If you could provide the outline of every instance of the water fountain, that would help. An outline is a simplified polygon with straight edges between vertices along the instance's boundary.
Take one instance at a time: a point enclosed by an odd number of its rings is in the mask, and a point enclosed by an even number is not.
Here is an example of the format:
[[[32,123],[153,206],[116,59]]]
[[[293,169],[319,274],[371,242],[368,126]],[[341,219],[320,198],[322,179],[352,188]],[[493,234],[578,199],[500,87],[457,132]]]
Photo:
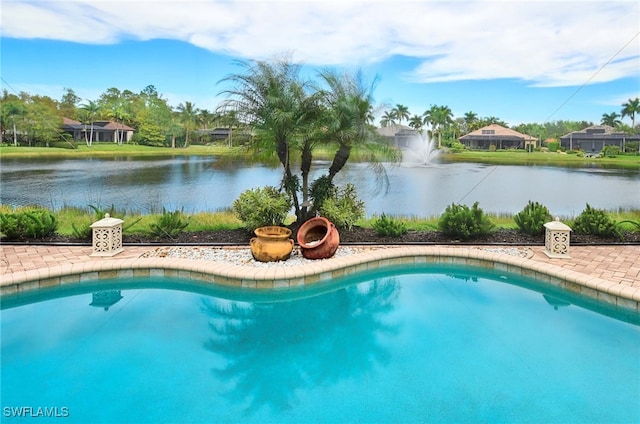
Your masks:
[[[402,162],[403,166],[416,167],[423,167],[431,165],[440,152],[437,148],[436,141],[424,134],[416,134],[407,138],[404,141],[402,149]]]

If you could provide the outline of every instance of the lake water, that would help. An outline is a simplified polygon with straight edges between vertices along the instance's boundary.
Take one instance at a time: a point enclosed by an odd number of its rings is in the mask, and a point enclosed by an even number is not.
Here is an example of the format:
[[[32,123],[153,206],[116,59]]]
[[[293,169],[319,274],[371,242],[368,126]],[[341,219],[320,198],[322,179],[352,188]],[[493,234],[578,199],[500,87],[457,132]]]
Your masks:
[[[258,186],[279,185],[282,173],[281,168],[232,161],[214,157],[193,156],[189,157],[134,157],[78,159],[1,159],[0,201],[3,205],[40,205],[55,209],[65,206],[86,207],[93,204],[107,209],[113,204],[117,210],[147,213],[161,210],[165,206],[168,210],[183,209],[187,213],[219,210],[229,207],[242,191]],[[379,185],[374,171],[365,163],[349,163],[336,178],[337,184],[354,183],[361,199],[365,200],[368,217],[374,214],[429,216],[440,215],[449,204],[456,203],[471,205],[477,200],[486,212],[515,213],[523,209],[530,199],[546,205],[554,216],[574,216],[580,213],[588,202],[593,207],[605,209],[640,209],[640,171],[598,168],[566,168],[546,166],[514,166],[440,162],[429,166],[407,166],[387,164],[387,184]],[[314,179],[326,172],[329,163],[315,162],[312,175]]]

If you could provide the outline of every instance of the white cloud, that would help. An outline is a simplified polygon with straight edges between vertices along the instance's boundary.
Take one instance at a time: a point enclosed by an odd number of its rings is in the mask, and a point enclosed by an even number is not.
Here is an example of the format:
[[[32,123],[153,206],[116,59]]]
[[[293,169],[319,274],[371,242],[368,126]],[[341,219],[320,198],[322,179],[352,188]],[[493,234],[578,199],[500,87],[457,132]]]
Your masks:
[[[3,0],[2,33],[6,37],[55,39],[85,43],[116,43],[120,40],[166,38],[185,41],[212,51],[245,58],[264,58],[290,51],[295,59],[314,65],[347,65],[376,63],[398,54],[417,58],[422,63],[407,76],[414,82],[429,82],[505,78],[525,80],[536,86],[580,85],[590,78],[626,43],[632,40],[616,59],[594,77],[593,82],[603,82],[638,75],[640,67],[640,7],[637,1],[602,2],[590,1],[546,2],[538,1],[515,2],[355,1],[223,1],[191,0],[184,1],[118,0],[25,1]]]

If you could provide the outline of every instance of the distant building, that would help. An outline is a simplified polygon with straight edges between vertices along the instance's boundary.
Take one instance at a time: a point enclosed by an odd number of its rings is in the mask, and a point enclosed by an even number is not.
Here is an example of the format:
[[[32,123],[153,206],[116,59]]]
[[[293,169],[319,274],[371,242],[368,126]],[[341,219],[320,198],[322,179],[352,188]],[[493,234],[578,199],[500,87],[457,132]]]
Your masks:
[[[92,140],[95,142],[117,142],[120,137],[124,143],[130,141],[135,130],[124,124],[111,121],[95,121],[93,124],[93,136]],[[72,135],[74,140],[85,140],[85,134],[87,139],[91,139],[92,124],[84,124],[75,120],[67,118],[63,118],[62,132]]]
[[[377,133],[382,136],[386,138],[390,143],[397,147],[408,147],[409,144],[409,140],[419,135],[419,132],[409,127],[396,124],[385,127],[377,128]]]
[[[223,140],[228,139],[231,132],[230,128],[224,128],[218,127],[211,129],[203,129],[195,130],[194,132],[198,137],[207,136],[212,140]]]
[[[618,146],[623,151],[627,142],[640,142],[640,135],[629,135],[623,132],[616,131],[613,127],[606,125],[594,125],[581,130],[569,133],[560,137],[561,148],[568,150],[582,150],[588,153],[599,153],[606,146]]]
[[[537,143],[537,138],[529,135],[520,133],[514,130],[495,124],[491,124],[460,137],[458,140],[468,148],[473,149],[489,149],[492,144],[497,149],[502,149],[519,148],[524,149],[530,146],[536,147]]]

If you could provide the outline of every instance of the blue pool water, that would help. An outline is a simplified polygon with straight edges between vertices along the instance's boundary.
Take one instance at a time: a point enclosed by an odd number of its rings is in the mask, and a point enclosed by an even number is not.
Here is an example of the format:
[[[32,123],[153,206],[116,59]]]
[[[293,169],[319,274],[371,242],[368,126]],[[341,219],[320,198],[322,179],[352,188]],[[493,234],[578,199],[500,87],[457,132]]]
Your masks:
[[[251,423],[527,422],[538,423],[627,423],[640,422],[640,316],[630,313],[618,316],[616,312],[511,275],[490,274],[469,268],[435,268],[393,270],[365,275],[308,290],[262,293],[207,288],[178,280],[140,280],[103,282],[64,292],[53,292],[29,299],[3,298],[1,316],[1,401],[3,422],[33,422],[33,415],[55,415],[49,421],[88,423],[234,422]]]

